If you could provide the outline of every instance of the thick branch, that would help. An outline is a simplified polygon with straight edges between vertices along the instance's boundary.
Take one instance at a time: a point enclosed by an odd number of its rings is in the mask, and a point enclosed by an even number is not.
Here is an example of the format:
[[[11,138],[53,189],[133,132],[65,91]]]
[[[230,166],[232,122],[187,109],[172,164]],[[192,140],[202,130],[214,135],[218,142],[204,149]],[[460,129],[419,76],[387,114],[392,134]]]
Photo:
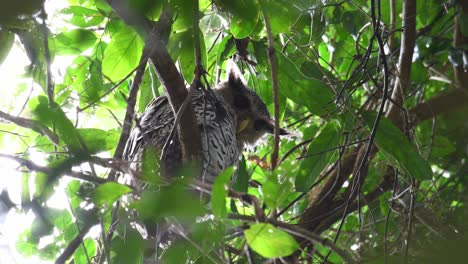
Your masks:
[[[403,31],[401,39],[401,45],[398,69],[399,74],[394,86],[393,93],[391,97],[391,102],[387,116],[389,118],[401,128],[403,124],[403,120],[399,106],[404,104],[404,95],[410,85],[410,77],[412,61],[416,39],[416,0],[405,0],[403,4]]]
[[[166,47],[167,37],[171,27],[172,20],[167,10],[163,11],[156,26],[151,29],[148,26],[149,22],[144,19],[142,15],[129,8],[122,8],[127,6],[121,1],[114,1],[106,0],[111,3],[114,10],[124,21],[136,28],[137,32],[147,39],[145,43],[151,43],[151,47],[148,54],[157,75],[164,89],[175,116],[188,94],[184,80],[178,71],[173,60],[170,56]],[[182,149],[184,161],[188,161],[190,163],[199,161],[201,156],[201,140],[198,133],[192,131],[199,131],[191,103],[189,103],[186,108],[181,114],[180,122],[177,125],[178,134]]]
[[[461,48],[464,46],[468,45],[468,36],[464,36],[461,30],[461,24],[460,26],[461,21],[460,16],[468,16],[468,1],[458,1],[458,6],[459,14],[455,16],[455,23],[454,40],[453,44],[455,48]],[[455,81],[457,88],[461,88],[468,92],[468,71],[463,67],[467,67],[464,62],[458,66],[454,65]],[[464,52],[464,56],[468,56],[468,52],[465,48]]]
[[[89,231],[93,225],[94,224],[88,223],[86,223],[84,227],[80,230],[79,234],[69,243],[65,249],[56,260],[54,264],[62,264],[66,262],[74,253],[82,243],[85,236]]]
[[[355,201],[348,206],[348,212],[356,211],[360,207],[362,207],[377,199],[381,195],[387,191],[391,189],[393,181],[394,173],[393,169],[389,168],[385,174],[380,184],[373,190],[364,196],[363,201],[364,199],[365,203]],[[343,198],[335,202],[332,206],[332,208],[338,208],[317,226],[315,232],[319,234],[326,230],[331,226],[337,221],[342,218],[343,212],[345,208],[344,204],[347,202],[345,195]]]
[[[423,121],[451,111],[467,105],[468,101],[468,90],[455,88],[442,93],[432,98],[426,102],[421,103],[417,105],[410,110],[410,115],[415,117],[412,124],[414,126]]]
[[[156,73],[163,86],[175,115],[183,103],[188,94],[183,78],[178,71],[161,38],[161,30],[170,24],[170,18],[168,14],[164,12],[161,16],[157,26],[151,32],[148,37],[153,45],[150,55],[150,58],[155,68]],[[184,160],[190,163],[197,162],[201,159],[201,141],[197,124],[193,108],[190,102],[185,109],[185,111],[180,113],[181,117],[177,129],[182,148]]]

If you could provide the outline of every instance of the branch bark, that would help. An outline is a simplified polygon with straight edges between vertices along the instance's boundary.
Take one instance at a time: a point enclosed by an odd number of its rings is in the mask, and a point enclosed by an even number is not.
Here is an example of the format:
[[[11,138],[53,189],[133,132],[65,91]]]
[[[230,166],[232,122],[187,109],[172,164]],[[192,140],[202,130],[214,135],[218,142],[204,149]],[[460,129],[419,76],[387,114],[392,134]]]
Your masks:
[[[59,145],[59,140],[56,134],[47,127],[41,123],[35,120],[19,117],[13,116],[0,110],[0,118],[7,120],[19,126],[30,129],[38,133],[43,136],[46,136],[53,144],[58,145]]]
[[[178,71],[166,47],[167,39],[172,23],[171,15],[168,10],[164,10],[155,26],[151,27],[151,22],[145,19],[143,15],[139,14],[130,8],[124,1],[118,0],[115,1],[107,0],[117,14],[128,24],[136,28],[136,30],[141,36],[146,38],[146,43],[152,43],[149,49],[148,55],[155,69],[155,71],[164,89],[172,109],[175,116],[182,105],[188,94],[184,80]],[[186,108],[180,114],[180,121],[177,125],[178,136],[181,144],[184,163],[193,164],[199,163],[201,159],[201,141],[195,115],[193,111],[192,104],[188,103]]]
[[[175,116],[188,94],[183,78],[178,71],[163,42],[161,36],[161,32],[167,29],[167,25],[170,25],[171,18],[167,12],[162,13],[157,26],[153,28],[148,37],[153,46],[150,53],[150,59],[154,66],[157,75],[163,86],[172,108]],[[190,164],[197,163],[201,160],[201,141],[200,134],[193,108],[191,103],[188,103],[184,111],[180,113],[181,117],[177,128],[178,134],[182,149],[184,161]]]
[[[467,106],[468,100],[468,90],[455,88],[442,93],[432,98],[426,102],[421,103],[412,108],[409,112],[410,116],[414,117],[412,124],[414,126],[425,120],[441,115],[460,108],[460,107]]]
[[[464,36],[461,30],[461,24],[460,26],[461,21],[460,16],[465,15],[463,16],[468,16],[468,1],[458,1],[458,9],[459,13],[455,17],[455,21],[454,40],[453,44],[455,48],[468,45],[468,36]],[[462,65],[454,65],[455,81],[456,87],[464,89],[466,91],[468,91],[468,69],[463,67],[468,67],[468,65],[464,65],[465,63],[460,64]],[[468,57],[468,52],[465,46],[464,56]]]
[[[275,169],[278,163],[279,143],[280,140],[279,135],[280,131],[279,124],[279,109],[278,86],[277,68],[276,59],[274,45],[274,39],[268,15],[263,7],[263,15],[268,38],[268,56],[270,64],[272,83],[273,96],[274,108],[274,143],[273,150],[271,156],[271,163],[270,168],[272,172]]]
[[[132,122],[135,112],[135,107],[137,95],[142,81],[147,63],[148,57],[148,53],[147,48],[149,47],[149,43],[145,43],[145,50],[142,55],[141,59],[131,86],[127,100],[127,106],[122,129],[120,136],[113,158],[119,161],[123,156],[123,152],[127,141],[129,137],[132,126]],[[111,180],[115,180],[116,172],[117,171],[113,170],[109,173],[108,178]]]
[[[404,95],[410,85],[410,78],[412,61],[416,39],[416,0],[405,0],[403,4],[403,31],[401,39],[401,46],[398,67],[398,76],[395,82],[393,91],[390,102],[389,108],[386,116],[391,119],[398,127],[403,128],[403,118],[399,107],[404,104]]]

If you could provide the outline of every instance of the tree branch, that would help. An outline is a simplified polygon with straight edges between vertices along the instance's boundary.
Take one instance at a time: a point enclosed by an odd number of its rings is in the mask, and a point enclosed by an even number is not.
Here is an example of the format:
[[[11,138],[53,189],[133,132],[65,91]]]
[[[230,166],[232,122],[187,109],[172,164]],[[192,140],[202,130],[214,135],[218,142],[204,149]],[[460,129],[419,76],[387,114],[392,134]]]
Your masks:
[[[161,29],[166,29],[170,22],[170,18],[168,12],[163,12],[156,27],[152,30],[148,36],[150,43],[154,43],[150,54],[150,58],[155,68],[156,73],[163,86],[175,116],[188,94],[183,78],[178,71],[161,38]],[[185,109],[185,111],[180,113],[182,115],[178,124],[177,130],[182,149],[184,161],[190,163],[199,163],[201,156],[201,140],[193,108],[190,102]]]
[[[128,4],[120,0],[113,1],[107,0],[117,14],[128,24],[134,26],[139,34],[146,39],[146,43],[151,43],[151,47],[148,54],[157,75],[164,89],[172,109],[175,117],[188,94],[184,80],[178,71],[165,45],[167,41],[172,23],[172,19],[168,10],[164,9],[156,25],[151,28],[150,23],[134,10],[128,7]],[[184,161],[190,163],[198,163],[201,156],[201,140],[199,136],[199,132],[193,108],[190,102],[182,113],[180,121],[177,125],[178,136],[181,144]]]
[[[458,9],[458,13],[455,17],[455,22],[454,39],[453,43],[454,47],[462,49],[462,46],[465,46],[464,50],[463,50],[464,56],[468,57],[468,52],[466,49],[466,45],[468,45],[468,36],[464,36],[461,30],[461,20],[460,16],[468,16],[468,1],[457,1]],[[468,67],[465,62],[459,65],[454,65],[455,81],[457,87],[468,91],[468,70],[463,67]]]
[[[279,124],[279,108],[278,87],[277,66],[274,45],[274,38],[271,27],[269,18],[266,9],[262,8],[263,15],[266,29],[268,38],[268,55],[270,66],[272,82],[273,97],[274,107],[274,141],[273,150],[271,156],[270,166],[270,170],[273,171],[276,167],[278,163],[279,143],[280,139],[279,135],[280,131]],[[262,6],[262,3],[259,5]]]
[[[400,129],[403,125],[403,119],[398,105],[403,105],[405,92],[407,91],[411,83],[411,69],[412,61],[416,39],[416,0],[404,0],[403,5],[403,31],[401,39],[401,46],[398,67],[398,75],[394,85],[393,91],[390,102],[389,109],[386,116],[391,119]]]
[[[414,107],[409,111],[410,115],[414,117],[412,125],[415,126],[421,122],[428,119],[435,117],[439,115],[444,114],[457,109],[461,107],[467,106],[468,100],[468,90],[462,89],[454,88],[441,93],[425,102],[419,104]]]
[[[74,253],[83,241],[84,236],[87,234],[93,225],[93,224],[89,223],[85,223],[85,225],[80,231],[76,237],[69,243],[65,249],[56,260],[54,264],[62,264],[66,262]]]
[[[122,159],[125,146],[127,141],[129,137],[132,126],[132,121],[134,117],[135,111],[135,107],[137,95],[142,81],[147,63],[148,57],[148,50],[151,45],[147,42],[145,45],[144,53],[143,51],[138,68],[136,69],[136,73],[131,86],[127,100],[127,106],[122,129],[118,143],[113,157],[118,160]],[[116,171],[112,170],[108,175],[108,179],[113,180],[115,179]]]
[[[17,162],[22,166],[25,166],[28,170],[33,171],[40,172],[44,173],[48,175],[54,174],[54,170],[48,167],[41,166],[29,160],[11,155],[0,153],[0,158],[4,158],[16,161]],[[101,184],[110,181],[103,178],[96,177],[89,174],[87,174],[75,171],[70,170],[68,171],[63,172],[64,175],[67,175],[73,178],[81,179],[82,180],[99,184]]]
[[[47,127],[41,123],[35,120],[18,117],[13,116],[0,110],[0,118],[7,120],[19,126],[30,129],[38,133],[43,136],[46,136],[53,144],[58,145],[59,145],[59,140],[56,134],[53,132]]]

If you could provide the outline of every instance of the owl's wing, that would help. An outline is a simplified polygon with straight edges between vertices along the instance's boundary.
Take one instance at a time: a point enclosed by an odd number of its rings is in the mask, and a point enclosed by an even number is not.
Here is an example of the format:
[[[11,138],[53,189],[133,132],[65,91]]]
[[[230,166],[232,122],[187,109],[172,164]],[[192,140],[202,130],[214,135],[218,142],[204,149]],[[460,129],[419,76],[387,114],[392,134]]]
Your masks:
[[[156,123],[158,123],[158,120],[152,120],[156,118],[157,119],[158,113],[164,112],[166,110],[165,108],[169,107],[167,97],[162,96],[152,100],[146,108],[144,113],[138,121],[138,123],[135,127],[131,132],[123,152],[123,156],[124,160],[130,161],[134,161],[138,159],[138,155],[142,152],[144,147],[148,145],[152,141],[151,138],[146,138],[151,131],[153,130],[151,126]]]

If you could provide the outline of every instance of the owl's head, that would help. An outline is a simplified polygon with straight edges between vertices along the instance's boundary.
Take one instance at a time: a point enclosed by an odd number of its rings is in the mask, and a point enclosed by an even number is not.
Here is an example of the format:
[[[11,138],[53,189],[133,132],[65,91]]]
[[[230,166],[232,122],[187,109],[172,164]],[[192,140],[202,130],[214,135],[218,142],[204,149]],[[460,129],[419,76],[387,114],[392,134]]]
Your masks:
[[[226,102],[231,106],[235,113],[237,118],[237,139],[243,144],[252,145],[266,133],[274,134],[274,121],[271,117],[265,104],[259,96],[247,86],[246,82],[236,64],[232,61],[228,61],[227,74],[228,77],[226,81],[219,84],[216,88],[216,92],[221,95]],[[281,129],[279,134],[284,135],[288,134],[286,130]]]

